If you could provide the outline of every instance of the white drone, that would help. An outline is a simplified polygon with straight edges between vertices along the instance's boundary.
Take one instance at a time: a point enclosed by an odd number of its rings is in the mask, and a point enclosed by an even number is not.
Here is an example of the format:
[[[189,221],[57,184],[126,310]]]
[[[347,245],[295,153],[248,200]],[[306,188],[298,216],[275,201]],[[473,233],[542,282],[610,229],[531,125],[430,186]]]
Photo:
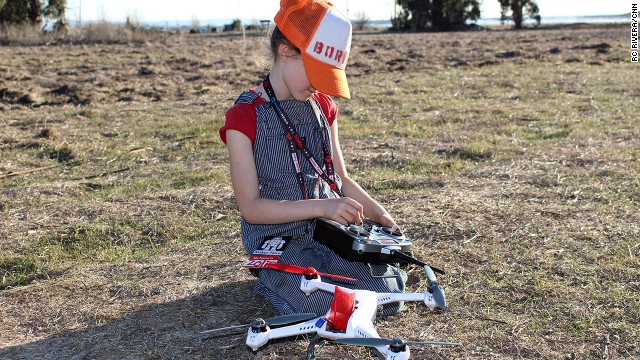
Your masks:
[[[246,344],[254,351],[266,344],[269,340],[306,334],[316,334],[321,338],[335,341],[336,343],[365,346],[374,348],[386,359],[400,360],[409,359],[410,353],[408,344],[442,345],[457,346],[461,344],[446,342],[428,342],[406,341],[396,338],[390,340],[380,338],[373,323],[379,306],[393,302],[408,301],[422,301],[430,310],[438,307],[443,308],[445,304],[444,295],[428,265],[424,267],[430,282],[430,288],[423,293],[378,293],[366,290],[354,290],[322,282],[320,275],[342,280],[353,281],[357,280],[341,276],[317,272],[314,268],[304,268],[292,265],[269,263],[265,267],[302,275],[300,286],[301,291],[308,295],[317,290],[333,293],[334,297],[331,307],[324,316],[319,317],[312,313],[287,315],[265,320],[259,319],[249,324],[204,331],[203,334],[248,326]]]

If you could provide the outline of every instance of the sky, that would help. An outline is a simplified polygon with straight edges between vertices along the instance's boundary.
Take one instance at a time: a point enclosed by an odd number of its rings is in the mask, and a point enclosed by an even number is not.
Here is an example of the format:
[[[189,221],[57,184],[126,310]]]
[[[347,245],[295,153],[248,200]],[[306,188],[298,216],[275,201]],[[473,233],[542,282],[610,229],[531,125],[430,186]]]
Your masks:
[[[141,22],[174,21],[183,21],[219,19],[232,19],[239,18],[245,20],[273,19],[279,7],[279,0],[181,0],[177,1],[155,0],[67,0],[67,19],[73,23],[81,19],[82,22],[105,20],[112,22],[124,22],[128,16]],[[542,18],[552,16],[611,15],[618,15],[630,12],[632,2],[638,3],[634,0],[537,0]],[[332,0],[333,4],[344,14],[348,14],[351,19],[357,17],[358,13],[364,13],[372,20],[387,20],[392,17],[394,0]],[[500,6],[497,0],[482,0],[482,18],[492,18],[499,17]]]

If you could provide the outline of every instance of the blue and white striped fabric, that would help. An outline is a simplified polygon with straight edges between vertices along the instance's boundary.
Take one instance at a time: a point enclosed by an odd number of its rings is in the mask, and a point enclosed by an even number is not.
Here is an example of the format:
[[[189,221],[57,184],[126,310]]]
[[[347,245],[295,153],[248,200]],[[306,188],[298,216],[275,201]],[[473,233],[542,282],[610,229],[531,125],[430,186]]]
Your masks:
[[[241,224],[243,244],[247,253],[251,255],[265,237],[274,236],[289,236],[293,237],[280,259],[280,263],[296,265],[306,267],[312,266],[319,271],[341,275],[358,279],[355,284],[338,284],[345,287],[370,290],[378,292],[404,292],[407,275],[403,270],[387,265],[371,265],[375,275],[384,274],[391,277],[381,278],[371,276],[371,270],[367,264],[345,260],[327,247],[313,240],[313,220],[270,225],[250,224],[243,219]],[[256,107],[257,117],[257,131],[254,149],[254,156],[257,169],[260,197],[278,200],[301,200],[302,196],[296,177],[280,122],[270,103],[266,102]],[[329,308],[334,295],[321,291],[317,291],[307,297],[300,289],[300,276],[269,269],[262,269],[259,273],[259,281],[255,287],[255,292],[266,297],[280,314],[287,314],[312,312],[322,316]],[[313,99],[304,102],[293,100],[281,101],[281,106],[287,113],[315,159],[323,159],[322,147],[323,131],[320,126],[310,101],[317,101]],[[324,181],[319,181],[314,169],[304,157],[299,155],[308,198],[332,198],[336,197]],[[402,303],[392,303],[383,307],[383,314],[387,316],[396,313],[401,307]],[[243,93],[235,103],[252,103],[258,96],[254,93]],[[326,129],[330,128],[323,114],[322,119]],[[341,180],[336,173],[336,183],[341,187]],[[331,282],[326,276],[322,281]],[[331,144],[327,144],[331,150]]]

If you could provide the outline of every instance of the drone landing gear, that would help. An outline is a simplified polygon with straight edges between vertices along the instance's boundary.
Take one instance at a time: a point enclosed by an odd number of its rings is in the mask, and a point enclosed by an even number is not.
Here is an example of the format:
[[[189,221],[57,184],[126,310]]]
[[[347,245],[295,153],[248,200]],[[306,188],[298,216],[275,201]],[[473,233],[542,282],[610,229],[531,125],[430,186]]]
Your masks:
[[[326,344],[327,340],[323,339],[316,333],[310,340],[307,350],[306,356],[306,360],[316,360],[320,352]],[[381,352],[375,348],[371,348],[370,351],[377,357],[381,360],[386,360],[386,355]]]
[[[370,351],[381,360],[386,360],[386,355],[382,353],[377,349],[375,348],[371,348]]]
[[[325,345],[327,341],[328,340],[321,339],[319,335],[315,334],[310,340],[307,350],[306,356],[306,360],[316,360],[316,357]]]

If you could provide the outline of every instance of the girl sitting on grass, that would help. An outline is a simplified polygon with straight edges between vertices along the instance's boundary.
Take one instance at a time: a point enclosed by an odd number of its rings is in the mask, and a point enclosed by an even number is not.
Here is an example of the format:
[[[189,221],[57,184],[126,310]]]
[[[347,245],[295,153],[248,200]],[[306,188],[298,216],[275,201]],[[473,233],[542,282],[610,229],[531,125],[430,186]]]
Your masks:
[[[357,282],[340,286],[383,292],[404,292],[407,273],[395,267],[347,261],[324,245],[314,241],[315,218],[326,218],[343,224],[354,223],[361,224],[365,216],[391,229],[399,229],[392,216],[347,174],[339,142],[337,116],[339,110],[330,95],[350,99],[345,70],[351,43],[351,23],[325,0],[283,0],[275,19],[276,27],[271,34],[270,47],[274,60],[270,71],[261,85],[242,94],[227,112],[225,125],[220,129],[220,136],[228,148],[232,184],[239,209],[242,214],[242,242],[249,256],[275,242],[280,263],[315,268],[319,271],[355,278]],[[269,269],[259,269],[255,292],[266,297],[280,314],[307,313],[324,314],[329,308],[333,295],[322,291],[317,291],[308,296],[300,291],[300,276]],[[391,315],[398,311],[402,303],[385,304],[384,315]],[[373,278],[372,273],[386,276]]]

